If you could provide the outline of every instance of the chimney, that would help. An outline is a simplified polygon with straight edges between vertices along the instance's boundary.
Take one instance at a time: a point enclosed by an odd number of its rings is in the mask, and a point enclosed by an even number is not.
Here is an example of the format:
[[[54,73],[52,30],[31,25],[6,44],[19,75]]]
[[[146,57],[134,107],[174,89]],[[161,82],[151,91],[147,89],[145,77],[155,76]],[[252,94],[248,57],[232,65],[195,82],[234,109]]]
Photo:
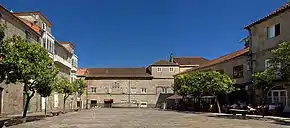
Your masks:
[[[174,59],[173,61],[173,53],[171,51],[170,56],[170,60],[168,61],[173,63]]]

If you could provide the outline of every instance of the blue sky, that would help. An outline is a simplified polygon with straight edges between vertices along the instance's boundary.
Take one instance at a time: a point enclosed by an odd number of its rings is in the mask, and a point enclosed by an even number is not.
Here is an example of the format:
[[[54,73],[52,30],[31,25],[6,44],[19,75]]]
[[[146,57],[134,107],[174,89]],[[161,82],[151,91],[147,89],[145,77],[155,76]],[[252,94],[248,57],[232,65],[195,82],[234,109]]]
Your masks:
[[[286,2],[288,0],[242,0],[240,1],[232,0],[142,0],[48,0],[11,0],[1,0],[1,4],[10,10],[15,12],[22,11],[31,11],[38,10],[43,12],[53,24],[52,33],[59,41],[70,41],[74,43],[76,47],[76,52],[79,58],[80,67],[137,67],[146,66],[160,59],[168,59],[171,51],[176,56],[201,56],[210,59],[212,59],[237,50],[244,46],[238,41],[247,35],[247,31],[243,30],[243,27],[255,20],[266,15]]]

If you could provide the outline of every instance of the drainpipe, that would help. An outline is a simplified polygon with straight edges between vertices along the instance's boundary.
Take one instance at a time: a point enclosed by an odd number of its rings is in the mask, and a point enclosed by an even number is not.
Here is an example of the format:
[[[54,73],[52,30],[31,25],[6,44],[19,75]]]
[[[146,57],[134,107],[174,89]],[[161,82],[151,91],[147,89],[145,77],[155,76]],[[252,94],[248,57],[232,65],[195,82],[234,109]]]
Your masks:
[[[254,101],[253,97],[254,99],[255,95],[254,97],[255,93],[253,89],[252,81],[253,67],[253,60],[252,45],[252,33],[250,29],[251,28],[246,29],[248,30],[249,36],[249,53],[248,57],[249,71],[249,75],[250,75],[248,83],[249,81],[250,85],[250,91],[251,89],[250,102],[252,103]]]

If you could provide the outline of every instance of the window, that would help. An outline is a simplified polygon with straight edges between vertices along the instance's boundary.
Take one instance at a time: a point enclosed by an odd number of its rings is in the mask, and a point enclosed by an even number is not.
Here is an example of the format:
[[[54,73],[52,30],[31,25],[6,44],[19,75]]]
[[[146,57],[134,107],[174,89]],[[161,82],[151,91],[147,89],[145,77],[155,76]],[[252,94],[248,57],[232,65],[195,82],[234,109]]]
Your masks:
[[[131,93],[136,93],[136,87],[131,87]]]
[[[243,77],[243,65],[241,65],[233,67],[233,78],[239,78]]]
[[[44,22],[42,25],[42,29],[45,30],[46,30],[46,24]]]
[[[269,64],[270,59],[266,59],[265,62],[265,69],[268,69],[270,66],[270,62]]]
[[[269,90],[268,97],[268,101],[270,104],[275,103],[273,104],[278,103],[283,103],[283,105],[287,105],[287,91],[285,90],[271,90],[270,92]]]
[[[46,44],[47,42],[46,38],[43,38],[43,47],[46,48]]]
[[[170,67],[169,70],[169,72],[174,72],[174,68],[172,67]]]
[[[141,93],[145,94],[146,92],[147,94],[147,88],[141,88]]]
[[[167,93],[167,88],[163,87],[161,93]]]
[[[115,82],[113,86],[113,88],[120,88],[120,86],[118,82]]]
[[[96,93],[96,87],[92,87],[91,90],[92,92]]]
[[[31,38],[31,33],[27,31],[25,31],[26,40],[30,40]]]
[[[158,67],[157,70],[157,72],[162,72],[162,68],[160,67]]]
[[[218,72],[222,74],[224,74],[224,70],[222,69],[218,70],[215,71]]]
[[[268,39],[275,37],[279,35],[280,35],[280,24],[278,24],[268,27],[267,28],[267,35]]]

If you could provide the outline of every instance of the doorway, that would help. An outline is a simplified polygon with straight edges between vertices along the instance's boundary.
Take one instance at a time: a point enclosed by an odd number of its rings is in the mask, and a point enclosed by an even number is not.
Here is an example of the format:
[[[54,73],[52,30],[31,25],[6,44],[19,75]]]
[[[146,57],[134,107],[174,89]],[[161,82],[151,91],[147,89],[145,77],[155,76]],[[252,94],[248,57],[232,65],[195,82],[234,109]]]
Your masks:
[[[91,108],[96,108],[97,106],[97,100],[91,100]]]
[[[112,107],[113,99],[105,99],[104,102],[104,107],[107,108],[111,108]]]

